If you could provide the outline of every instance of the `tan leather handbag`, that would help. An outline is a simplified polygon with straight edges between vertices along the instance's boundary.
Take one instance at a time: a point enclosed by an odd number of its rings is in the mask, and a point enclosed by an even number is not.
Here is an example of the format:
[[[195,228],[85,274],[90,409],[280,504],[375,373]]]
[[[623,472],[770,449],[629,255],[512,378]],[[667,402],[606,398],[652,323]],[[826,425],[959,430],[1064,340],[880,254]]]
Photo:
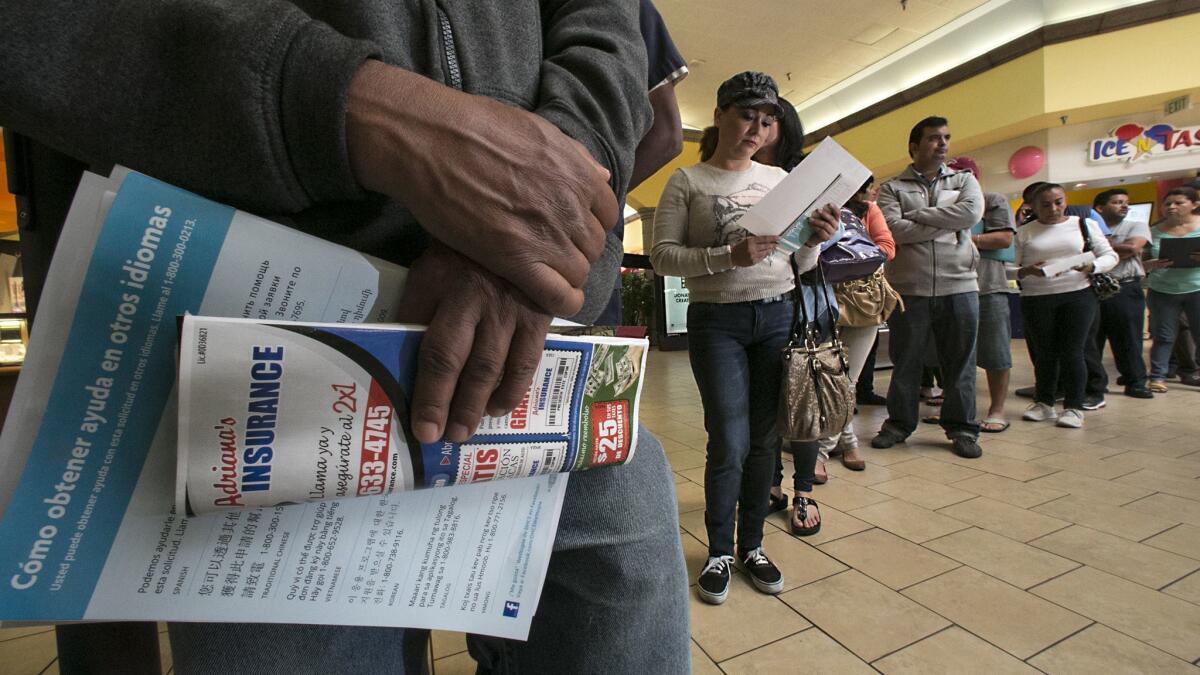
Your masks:
[[[897,307],[904,308],[901,296],[893,289],[886,279],[882,267],[867,278],[845,282],[835,285],[834,289],[839,307],[838,325],[845,327],[867,327],[881,325]]]
[[[818,282],[826,297],[832,328],[832,340],[819,344],[819,331],[815,321],[810,321],[804,301],[797,268],[793,259],[792,265],[796,283],[793,293],[796,307],[789,343],[782,351],[782,376],[778,416],[779,433],[785,440],[810,441],[828,437],[841,432],[850,421],[854,408],[854,392],[849,379],[846,351],[839,338],[828,289],[818,264]]]

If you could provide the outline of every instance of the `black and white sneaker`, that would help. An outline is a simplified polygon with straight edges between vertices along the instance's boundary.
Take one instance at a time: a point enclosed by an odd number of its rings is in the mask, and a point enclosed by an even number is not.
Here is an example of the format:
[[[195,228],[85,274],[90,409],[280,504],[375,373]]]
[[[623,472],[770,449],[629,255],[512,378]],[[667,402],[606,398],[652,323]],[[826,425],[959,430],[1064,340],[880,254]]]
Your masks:
[[[1082,406],[1082,410],[1098,410],[1106,406],[1106,401],[1104,395],[1089,395],[1085,397]]]
[[[716,605],[722,604],[726,599],[728,594],[731,574],[731,567],[734,562],[733,556],[726,555],[722,556],[711,556],[701,571],[697,585],[699,597],[705,602]]]
[[[767,594],[777,594],[782,591],[784,582],[783,576],[779,569],[767,558],[762,548],[758,547],[743,554],[742,558],[743,564],[756,588],[761,592]]]

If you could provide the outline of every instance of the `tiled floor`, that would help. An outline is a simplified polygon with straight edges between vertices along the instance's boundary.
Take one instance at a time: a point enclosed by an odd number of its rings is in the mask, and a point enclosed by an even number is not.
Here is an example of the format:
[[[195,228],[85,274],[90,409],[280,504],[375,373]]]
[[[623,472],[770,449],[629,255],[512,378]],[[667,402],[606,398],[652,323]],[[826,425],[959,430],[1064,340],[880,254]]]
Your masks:
[[[803,541],[788,535],[783,514],[772,517],[764,546],[786,574],[785,592],[775,598],[758,594],[739,572],[726,604],[712,608],[692,597],[692,651],[696,673],[1037,673],[1199,673],[1200,656],[1200,391],[1175,384],[1169,394],[1145,402],[1110,393],[1108,408],[1088,414],[1084,430],[1070,430],[1019,421],[1025,400],[1010,398],[1006,409],[1014,425],[1002,434],[983,436],[984,457],[971,461],[952,456],[938,429],[925,424],[907,444],[884,451],[867,449],[868,470],[858,474],[831,464],[831,482],[815,490],[825,520],[821,534]],[[651,352],[641,418],[661,439],[675,472],[683,545],[692,582],[706,555],[702,490],[705,441],[701,409],[685,352]],[[0,672],[17,674],[56,672],[53,634],[43,629],[0,630]],[[438,633],[432,641],[435,674],[474,673],[462,634]],[[885,414],[881,408],[864,408],[855,423],[865,444]],[[1028,364],[1019,363],[1013,374],[1014,387],[1032,382]],[[880,372],[876,384],[885,392],[888,373]],[[987,403],[981,372],[978,401]],[[1021,363],[1024,349],[1018,341],[1013,348]]]

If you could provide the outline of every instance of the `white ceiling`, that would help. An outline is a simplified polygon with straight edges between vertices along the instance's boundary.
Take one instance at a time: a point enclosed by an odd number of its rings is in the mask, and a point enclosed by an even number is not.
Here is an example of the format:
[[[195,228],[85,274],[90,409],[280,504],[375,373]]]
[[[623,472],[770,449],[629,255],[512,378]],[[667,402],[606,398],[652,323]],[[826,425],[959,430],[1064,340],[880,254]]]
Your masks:
[[[744,70],[762,70],[777,79],[781,95],[799,107],[801,103],[981,5],[989,0],[908,0],[906,11],[898,0],[766,0],[744,4],[727,0],[654,0],[690,70],[687,79],[676,88],[683,125],[699,129],[711,124],[716,89],[727,77]]]
[[[1149,0],[908,0],[904,9],[899,0],[769,0],[743,5],[725,0],[654,0],[679,50],[688,63],[690,74],[676,89],[684,127],[702,128],[712,123],[716,89],[723,80],[742,70],[763,70],[776,79],[781,94],[799,109],[806,131],[813,131],[958,65],[1041,26],[1143,3]]]

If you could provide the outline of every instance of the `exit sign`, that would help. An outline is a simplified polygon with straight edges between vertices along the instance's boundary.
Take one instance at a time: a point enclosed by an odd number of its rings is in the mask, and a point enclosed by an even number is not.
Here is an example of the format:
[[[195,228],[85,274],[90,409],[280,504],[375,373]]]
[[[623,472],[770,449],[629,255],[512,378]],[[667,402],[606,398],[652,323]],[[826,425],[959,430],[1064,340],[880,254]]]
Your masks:
[[[1169,115],[1184,111],[1190,108],[1190,95],[1186,95],[1174,98],[1167,101],[1164,106],[1164,114]]]

